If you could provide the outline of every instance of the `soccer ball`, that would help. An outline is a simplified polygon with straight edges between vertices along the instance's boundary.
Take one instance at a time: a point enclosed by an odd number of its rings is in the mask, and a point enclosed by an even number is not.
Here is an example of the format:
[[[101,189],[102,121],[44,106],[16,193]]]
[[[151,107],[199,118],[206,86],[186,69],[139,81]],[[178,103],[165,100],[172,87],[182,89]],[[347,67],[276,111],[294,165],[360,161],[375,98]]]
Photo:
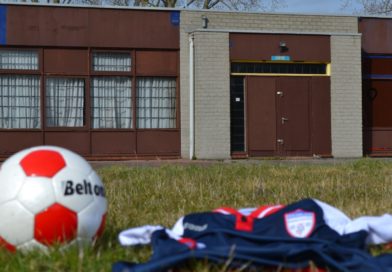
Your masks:
[[[38,248],[46,249],[53,245],[66,245],[86,241],[92,242],[102,234],[104,227],[107,210],[107,202],[103,185],[99,177],[85,159],[75,153],[63,148],[51,146],[38,146],[21,151],[8,158],[2,165],[0,171],[0,245],[11,251]]]

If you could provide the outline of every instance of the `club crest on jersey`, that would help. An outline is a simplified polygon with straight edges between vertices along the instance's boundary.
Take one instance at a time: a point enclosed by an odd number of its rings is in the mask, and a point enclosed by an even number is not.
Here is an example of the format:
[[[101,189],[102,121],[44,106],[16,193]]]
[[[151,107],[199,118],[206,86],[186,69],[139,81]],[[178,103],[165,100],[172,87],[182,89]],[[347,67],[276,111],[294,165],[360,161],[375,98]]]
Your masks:
[[[293,237],[300,238],[304,238],[309,237],[314,229],[316,224],[316,220],[315,213],[302,210],[303,209],[297,209],[296,211],[290,212],[284,214],[284,217],[286,229],[289,235]]]

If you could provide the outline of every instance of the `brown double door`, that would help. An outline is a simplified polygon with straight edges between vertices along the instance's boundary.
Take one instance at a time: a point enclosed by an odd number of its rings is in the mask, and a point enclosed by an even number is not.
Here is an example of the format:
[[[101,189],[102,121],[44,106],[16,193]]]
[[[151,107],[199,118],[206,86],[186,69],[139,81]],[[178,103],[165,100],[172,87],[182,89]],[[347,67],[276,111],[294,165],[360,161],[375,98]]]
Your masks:
[[[312,155],[311,134],[311,79],[308,77],[246,77],[247,112],[247,142],[248,154],[251,156],[307,156]]]

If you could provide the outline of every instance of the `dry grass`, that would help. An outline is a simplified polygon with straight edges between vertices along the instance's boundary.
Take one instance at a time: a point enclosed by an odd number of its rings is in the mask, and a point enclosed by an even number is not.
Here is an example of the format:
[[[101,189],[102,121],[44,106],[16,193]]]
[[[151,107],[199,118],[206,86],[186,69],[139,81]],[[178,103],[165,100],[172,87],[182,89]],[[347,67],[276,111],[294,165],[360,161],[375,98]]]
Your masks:
[[[111,221],[117,227],[132,226],[146,224],[156,224],[171,225],[177,218],[186,213],[213,209],[220,206],[245,207],[251,207],[263,204],[286,204],[304,198],[316,198],[331,204],[341,209],[349,215],[353,217],[366,214],[378,214],[387,212],[392,210],[392,163],[377,160],[363,159],[352,163],[336,165],[324,165],[284,166],[264,164],[259,166],[255,165],[245,165],[219,164],[207,167],[187,166],[165,166],[158,168],[136,168],[114,167],[101,169],[100,174],[104,179],[110,201]]]
[[[126,228],[148,224],[156,224],[170,226],[181,216],[190,212],[210,210],[221,206],[242,207],[251,207],[263,204],[286,204],[304,198],[316,198],[336,206],[352,217],[363,215],[377,215],[392,212],[392,163],[373,159],[364,159],[353,162],[334,165],[299,165],[295,166],[281,165],[265,162],[259,165],[233,164],[218,163],[210,166],[165,166],[152,168],[146,167],[133,168],[121,167],[108,167],[99,169],[99,173],[105,182],[109,204],[109,215],[105,234],[94,248],[72,249],[65,251],[55,249],[49,254],[34,252],[26,254],[19,253],[12,255],[0,251],[0,261],[3,271],[109,271],[112,263],[121,259],[136,262],[147,261],[150,252],[148,247],[130,249],[119,247],[117,240],[117,233]],[[209,267],[204,264],[194,264],[194,270],[208,271]]]

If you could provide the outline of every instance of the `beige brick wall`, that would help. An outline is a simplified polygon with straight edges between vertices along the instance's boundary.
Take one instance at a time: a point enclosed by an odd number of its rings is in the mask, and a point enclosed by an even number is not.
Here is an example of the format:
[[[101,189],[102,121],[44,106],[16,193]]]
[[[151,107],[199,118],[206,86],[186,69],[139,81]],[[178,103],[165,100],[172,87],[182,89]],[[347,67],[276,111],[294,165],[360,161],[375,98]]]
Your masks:
[[[241,32],[245,31],[287,33],[311,33],[336,34],[332,39],[332,70],[333,74],[331,79],[332,99],[332,113],[332,135],[333,155],[339,157],[359,157],[361,148],[357,140],[362,137],[357,118],[350,123],[351,129],[344,125],[346,116],[337,113],[349,114],[352,108],[355,114],[359,111],[355,105],[349,107],[340,101],[352,101],[356,106],[359,102],[361,89],[360,59],[360,38],[356,36],[339,36],[345,33],[358,33],[357,17],[343,16],[287,15],[251,13],[241,13],[202,11],[182,11],[180,29],[180,75],[181,97],[181,149],[182,157],[189,159],[189,32],[193,32],[195,37],[195,117],[195,154],[198,159],[213,158],[230,158],[230,108],[229,104],[230,86],[230,74],[229,45],[228,36],[230,32]],[[202,30],[202,15],[209,19],[208,30]],[[350,48],[349,41],[354,41],[355,46]],[[358,65],[355,69],[351,70],[347,66]],[[347,82],[346,77],[351,78]]]
[[[230,157],[230,99],[229,84],[230,80],[229,43],[229,37],[228,33],[203,33],[199,32],[194,34],[195,48],[195,140],[195,155],[197,158],[210,159],[220,159]]]
[[[331,97],[331,122],[332,144],[332,153],[334,157],[360,157],[363,155],[362,146],[362,106],[361,50],[361,36],[333,36],[331,39]]]
[[[345,33],[356,33],[358,29],[356,17],[348,16],[328,16],[306,15],[269,14],[255,13],[216,12],[215,12],[213,11],[181,11],[181,31],[192,31],[202,28],[202,16],[206,16],[209,22],[208,29],[243,30],[265,31],[304,32],[322,32]]]

